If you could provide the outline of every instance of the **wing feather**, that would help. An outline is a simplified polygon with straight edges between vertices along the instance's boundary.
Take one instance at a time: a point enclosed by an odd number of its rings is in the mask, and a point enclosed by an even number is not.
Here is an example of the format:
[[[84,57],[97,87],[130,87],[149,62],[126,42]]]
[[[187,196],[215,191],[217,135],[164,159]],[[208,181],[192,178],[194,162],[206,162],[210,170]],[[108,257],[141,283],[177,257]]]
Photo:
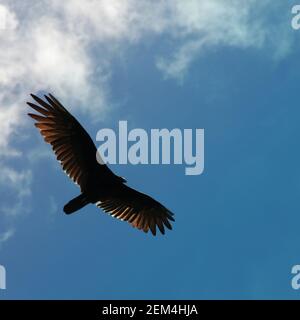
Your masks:
[[[98,170],[99,175],[114,176],[114,175],[106,165],[100,165],[96,160],[96,147],[88,134],[80,124],[53,95],[45,96],[46,102],[32,93],[32,97],[36,103],[28,102],[26,103],[39,114],[29,113],[27,114],[36,121],[35,126],[39,129],[41,134],[46,142],[51,144],[54,152],[62,167],[66,173],[74,182],[79,184],[82,190],[82,185],[83,177],[86,177],[91,171]]]
[[[163,234],[165,233],[165,228],[172,229],[170,221],[175,221],[173,217],[173,213],[166,208],[161,204],[152,198],[125,185],[122,185],[107,197],[103,199],[99,199],[97,206],[101,208],[106,212],[116,218],[124,221],[128,221],[133,227],[140,229],[147,233],[150,230],[153,235],[156,235],[156,228]]]

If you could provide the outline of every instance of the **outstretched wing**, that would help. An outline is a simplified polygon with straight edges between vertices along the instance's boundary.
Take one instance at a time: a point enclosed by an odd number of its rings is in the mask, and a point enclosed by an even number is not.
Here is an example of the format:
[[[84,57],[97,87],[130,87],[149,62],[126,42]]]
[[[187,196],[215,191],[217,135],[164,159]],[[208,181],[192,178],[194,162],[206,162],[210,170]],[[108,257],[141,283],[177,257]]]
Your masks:
[[[165,232],[164,226],[171,230],[172,228],[170,221],[175,221],[173,217],[175,215],[157,201],[145,194],[139,192],[123,184],[110,195],[105,198],[99,200],[96,205],[112,216],[122,220],[127,221],[134,227],[142,230],[147,233],[150,229],[153,235],[156,235],[156,226],[163,235]]]
[[[80,124],[64,107],[53,95],[45,96],[47,102],[32,94],[31,95],[32,97],[38,104],[27,102],[29,106],[39,113],[38,115],[30,113],[28,115],[36,121],[35,125],[40,131],[46,142],[51,144],[54,152],[63,169],[71,179],[81,187],[85,178],[91,170],[96,170],[106,176],[114,175],[107,166],[98,164],[96,160],[96,155],[97,149],[89,135]]]

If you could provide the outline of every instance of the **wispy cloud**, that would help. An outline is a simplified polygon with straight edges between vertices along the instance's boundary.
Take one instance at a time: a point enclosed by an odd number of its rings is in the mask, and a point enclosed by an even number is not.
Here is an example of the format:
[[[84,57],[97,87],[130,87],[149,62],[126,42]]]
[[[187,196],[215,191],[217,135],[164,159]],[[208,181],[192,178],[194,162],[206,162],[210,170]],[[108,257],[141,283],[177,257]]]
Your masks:
[[[0,234],[0,249],[2,245],[6,242],[14,235],[15,231],[13,228],[11,228],[1,233]]]
[[[24,170],[16,170],[2,163],[1,173],[0,178],[0,186],[3,190],[1,200],[0,210],[0,214],[6,216],[13,217],[17,216],[20,212],[24,212],[29,211],[25,201],[31,194],[32,171],[28,169]]]
[[[0,214],[1,230],[7,230],[0,233],[0,247],[14,235],[15,231],[15,224],[20,215],[24,215],[30,211],[30,207],[29,202],[31,195],[32,173],[30,169],[16,170],[6,163],[0,161],[1,172],[0,179],[1,202],[0,207]]]
[[[288,53],[292,45],[291,31],[288,24],[289,20],[285,20],[285,12],[289,12],[289,5],[283,3],[266,0],[230,0],[226,1],[218,0],[190,0],[184,1],[176,0],[169,4],[173,7],[172,13],[169,17],[170,31],[166,31],[173,35],[173,44],[176,49],[170,56],[157,58],[157,67],[164,73],[166,77],[182,80],[193,61],[211,48],[227,46],[242,49],[248,48],[261,49],[269,49],[269,57],[278,57]],[[273,25],[270,18],[274,12],[282,18]]]

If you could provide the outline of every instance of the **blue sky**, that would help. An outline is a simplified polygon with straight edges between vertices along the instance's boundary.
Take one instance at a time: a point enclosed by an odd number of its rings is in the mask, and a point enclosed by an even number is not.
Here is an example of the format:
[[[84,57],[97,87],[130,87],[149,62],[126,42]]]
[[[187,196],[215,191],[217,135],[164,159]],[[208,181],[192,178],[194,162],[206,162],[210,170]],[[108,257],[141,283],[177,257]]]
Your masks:
[[[1,35],[8,44],[9,58],[0,57],[0,94],[2,119],[8,119],[2,126],[1,152],[0,161],[3,172],[0,182],[0,263],[7,269],[7,290],[0,290],[0,298],[35,299],[121,299],[173,299],[299,299],[300,293],[291,288],[291,267],[300,263],[300,213],[299,126],[298,89],[300,81],[299,45],[300,33],[290,27],[292,1],[279,1],[276,5],[269,1],[240,1],[237,9],[237,1],[198,1],[176,2],[176,10],[168,1],[154,5],[149,2],[113,1],[111,9],[103,1],[99,7],[87,6],[83,12],[79,2],[74,0],[72,8],[57,1],[44,1],[49,7],[43,21],[28,19],[32,15],[13,1],[10,6],[5,0],[2,6],[6,8],[8,31]],[[111,169],[128,180],[129,185],[151,195],[171,209],[176,215],[175,229],[164,236],[153,237],[112,218],[92,205],[71,216],[66,216],[62,210],[65,203],[78,194],[78,189],[61,170],[52,153],[26,115],[29,92],[54,92],[88,130],[94,140],[98,130],[104,127],[116,128],[119,120],[127,120],[131,128],[205,128],[205,170],[201,176],[185,176],[183,165],[114,165]],[[133,10],[134,32],[128,15]],[[27,29],[30,42],[22,41]],[[76,51],[72,50],[78,43],[83,46]],[[98,13],[104,22],[100,29]],[[20,40],[17,47],[12,43],[15,38]],[[56,14],[61,5],[62,17]],[[22,48],[24,57],[17,56]],[[76,25],[79,16],[83,24]]]

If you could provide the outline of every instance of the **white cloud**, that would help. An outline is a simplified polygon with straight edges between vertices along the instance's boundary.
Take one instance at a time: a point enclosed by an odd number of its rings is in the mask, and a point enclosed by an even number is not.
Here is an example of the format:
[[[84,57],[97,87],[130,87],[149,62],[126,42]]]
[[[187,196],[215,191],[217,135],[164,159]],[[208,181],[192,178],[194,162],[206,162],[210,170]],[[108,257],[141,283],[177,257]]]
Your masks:
[[[1,197],[0,214],[3,218],[3,215],[8,216],[12,218],[16,217],[19,213],[23,213],[27,212],[29,208],[26,203],[26,199],[31,195],[31,190],[32,174],[29,169],[23,170],[16,170],[10,167],[6,164],[0,163],[1,167],[0,184],[1,189],[6,190],[0,194],[3,196]]]
[[[242,49],[251,47],[252,48],[260,49],[265,46],[269,48],[271,53],[270,56],[281,56],[285,54],[289,51],[291,44],[291,39],[285,31],[290,26],[282,24],[274,26],[270,25],[269,17],[270,11],[277,10],[277,14],[280,13],[284,22],[284,9],[287,6],[282,3],[275,3],[268,0],[230,0],[226,1],[218,0],[191,0],[183,1],[177,0],[173,2],[173,13],[170,18],[170,23],[174,41],[174,45],[177,49],[174,54],[168,57],[160,57],[157,61],[157,67],[164,73],[166,77],[175,78],[182,80],[191,63],[204,52],[209,49],[219,46],[228,46]]]
[[[169,1],[159,0],[154,2],[142,0],[112,0],[108,1],[104,0],[90,0],[86,1],[76,0],[69,1],[51,0],[50,2],[56,11],[63,15],[64,24],[66,29],[79,36],[84,41],[89,42],[93,39],[102,43],[116,45],[120,42],[123,44],[128,41],[133,42],[139,41],[147,32],[160,33],[165,31],[169,22],[168,19],[168,13],[173,4]]]
[[[0,179],[1,200],[0,209],[0,213],[1,229],[6,231],[0,232],[0,250],[4,243],[8,241],[15,233],[15,226],[16,220],[19,216],[29,212],[30,208],[28,201],[31,195],[31,190],[32,174],[29,169],[25,170],[16,170],[7,165],[0,161],[1,172]]]
[[[6,6],[0,4],[0,29],[1,31],[6,30],[6,32],[9,32],[17,27],[18,23],[18,22],[14,13],[9,10]]]
[[[162,58],[163,57],[157,58],[156,64],[157,68],[161,70],[164,74],[166,78],[175,78],[182,81],[184,77],[188,67],[192,62],[195,57],[199,52],[205,45],[206,43],[205,39],[200,39],[198,40],[188,41],[178,49],[175,53],[170,59]]]
[[[0,234],[0,247],[6,242],[14,235],[15,231],[13,228],[11,228],[1,233]]]

